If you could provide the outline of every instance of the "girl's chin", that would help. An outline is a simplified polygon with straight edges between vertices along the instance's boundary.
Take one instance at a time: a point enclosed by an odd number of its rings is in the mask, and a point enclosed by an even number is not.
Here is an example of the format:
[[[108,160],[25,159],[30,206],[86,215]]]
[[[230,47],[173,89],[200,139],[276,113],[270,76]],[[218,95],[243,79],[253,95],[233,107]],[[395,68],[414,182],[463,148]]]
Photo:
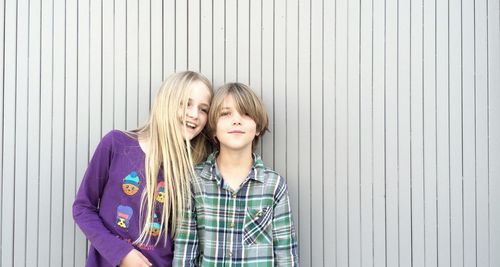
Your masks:
[[[194,138],[200,133],[193,129],[187,129],[185,133],[184,134],[184,138],[189,140],[190,141]]]

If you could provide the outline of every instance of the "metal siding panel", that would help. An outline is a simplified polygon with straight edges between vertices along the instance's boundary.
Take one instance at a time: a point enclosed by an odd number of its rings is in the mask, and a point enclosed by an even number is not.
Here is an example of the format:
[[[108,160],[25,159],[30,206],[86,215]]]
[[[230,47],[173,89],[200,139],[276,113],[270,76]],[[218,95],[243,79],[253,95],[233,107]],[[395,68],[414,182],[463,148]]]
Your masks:
[[[336,58],[337,62],[336,75],[336,97],[337,101],[336,106],[336,154],[336,174],[337,216],[337,226],[336,230],[337,244],[337,266],[349,266],[349,203],[348,194],[349,186],[348,159],[349,155],[348,148],[349,133],[348,110],[348,53],[348,18],[348,1],[344,0],[337,3],[336,40]]]
[[[65,78],[66,34],[65,30],[66,22],[66,3],[62,0],[54,1],[54,31],[53,36],[54,40],[53,47],[54,51],[53,60],[53,93],[52,118],[53,122],[52,143],[52,158],[51,162],[52,166],[51,194],[50,203],[50,216],[51,220],[50,231],[51,238],[50,243],[50,266],[58,265],[62,265],[63,251],[62,243],[63,239],[63,227],[64,171],[66,167],[64,163],[66,142],[64,134],[65,130],[65,115],[64,113],[66,104],[65,99]]]
[[[15,194],[16,162],[15,164],[16,138],[16,94],[17,86],[16,82],[17,72],[17,64],[16,60],[17,48],[17,9],[17,1],[5,1],[5,25],[4,34],[5,38],[4,51],[4,88],[8,88],[4,92],[4,103],[3,110],[4,114],[3,129],[3,155],[6,155],[3,162],[2,177],[6,178],[2,180],[2,231],[2,242],[1,240],[2,253],[1,266],[13,266],[14,260],[14,232],[15,208],[14,204]]]
[[[138,111],[139,125],[146,123],[149,117],[149,111],[151,106],[151,102],[154,97],[151,93],[152,90],[151,85],[151,29],[150,11],[151,13],[150,1],[146,1],[138,3],[139,23],[139,29],[138,36],[139,40],[138,47],[139,45],[138,58],[139,63],[138,66],[138,82],[139,80],[138,88]]]
[[[450,80],[449,78],[450,96],[449,94],[450,104],[449,116],[450,122],[450,180],[451,227],[451,266],[463,267],[463,261],[464,246],[463,234],[463,198],[462,194],[463,190],[462,145],[462,108],[461,104],[462,98],[461,94],[462,82],[461,74],[462,72],[462,65],[461,56],[462,52],[461,35],[461,6],[459,0],[454,0],[449,2],[449,21],[450,25],[449,32],[449,54]]]
[[[236,61],[237,63],[237,67],[236,80],[240,82],[245,84],[249,84],[250,63],[250,57],[249,59],[250,51],[250,0],[239,0],[237,6],[238,10],[237,11],[237,57]]]
[[[437,227],[436,204],[437,199],[436,156],[436,63],[435,59],[436,49],[436,43],[435,36],[436,32],[435,25],[435,0],[424,0],[423,7],[423,132],[424,144],[423,150],[424,166],[424,203],[425,255],[425,266],[437,266]]]
[[[273,3],[275,4],[274,35],[274,77],[273,75],[274,83],[273,103],[274,123],[274,165],[274,169],[279,173],[286,178],[286,164],[287,148],[286,144],[287,140],[286,121],[286,50],[287,46],[286,39],[286,4],[285,0],[277,0]]]
[[[224,3],[226,2],[223,0],[213,0],[213,6],[212,10],[213,14],[213,54],[213,75],[212,80],[214,88],[218,88],[226,82],[225,73],[225,16],[224,12],[225,8]]]
[[[413,266],[424,266],[425,262],[425,233],[424,180],[424,175],[423,170],[424,166],[423,149],[424,144],[423,127],[423,37],[423,31],[422,27],[423,21],[423,0],[412,1],[411,6],[411,55],[411,100],[410,104],[411,108],[411,125],[412,139],[411,143],[412,189],[412,215],[413,221],[412,240]]]
[[[116,26],[114,20],[115,20],[114,7],[114,1],[102,1],[102,56],[102,75],[101,79],[102,85],[102,102],[101,109],[102,107],[101,120],[101,135],[104,135],[111,130],[115,128],[114,121],[115,113],[114,115],[115,103],[115,86],[114,82],[115,72],[114,60],[115,56],[115,42],[114,38],[115,36],[114,31]]]
[[[262,1],[251,1],[250,12],[250,16],[251,20],[250,25],[250,47],[249,56],[250,54],[249,63],[250,67],[249,78],[249,82],[251,87],[256,93],[260,98],[262,95]],[[262,139],[257,146],[258,147],[254,150],[258,153],[262,155]]]
[[[29,77],[28,86],[28,116],[27,120],[28,126],[27,146],[28,150],[27,159],[27,181],[28,185],[26,189],[27,198],[25,202],[29,203],[26,212],[26,222],[30,227],[26,227],[26,235],[27,239],[26,246],[26,266],[37,266],[38,240],[38,230],[37,226],[39,221],[38,205],[40,177],[40,167],[39,163],[40,149],[40,104],[41,92],[40,90],[41,82],[40,78],[41,64],[41,3],[38,1],[30,1],[29,6],[29,52],[28,73]]]
[[[373,203],[373,229],[374,249],[373,253],[374,257],[374,266],[386,266],[386,225],[385,192],[385,118],[384,86],[385,84],[385,39],[384,30],[385,14],[384,1],[380,0],[374,0],[373,5],[373,64],[373,137],[373,156],[374,160],[373,164],[374,168]]]
[[[41,77],[40,121],[42,122],[40,134],[40,177],[44,177],[43,181],[39,185],[39,197],[37,203],[39,217],[38,228],[38,266],[50,266],[50,231],[51,219],[50,215],[52,166],[51,162],[52,158],[52,108],[53,102],[52,98],[53,92],[53,14],[53,1],[42,1],[41,44],[41,68],[40,79]]]
[[[324,207],[323,177],[323,125],[324,120],[323,107],[323,75],[324,71],[323,66],[323,4],[322,0],[313,0],[311,3],[311,63],[310,116],[310,126],[311,136],[310,147],[311,155],[310,159],[311,165],[311,192],[313,192],[311,200],[311,218],[315,220],[311,227],[311,240],[321,240],[321,242],[311,242],[311,266],[324,266],[324,240],[323,240],[325,224],[324,219]],[[277,140],[281,139],[281,135],[277,134]],[[280,114],[277,110],[276,115]]]
[[[29,8],[27,0],[17,0],[17,12],[16,59],[16,64],[14,65],[16,69],[15,104],[15,134],[14,169],[14,176],[10,177],[14,179],[14,232],[13,257],[14,259],[13,266],[24,266],[26,263],[26,252],[25,250],[27,238],[26,233],[27,226],[26,221],[27,199],[27,141],[28,131],[27,127],[28,95],[28,67],[28,48],[29,41],[27,41],[29,37]]]
[[[188,65],[188,69],[196,71],[200,71],[200,57],[201,59],[200,50],[200,41],[201,29],[200,25],[201,15],[200,9],[201,1],[199,0],[189,0],[188,3]]]
[[[475,92],[476,88],[475,83],[475,60],[474,55],[475,47],[474,0],[463,0],[462,3],[462,66],[462,99],[463,123],[462,127],[463,137],[463,204],[464,202],[463,211],[464,252],[464,266],[475,266],[477,262],[476,251],[476,246],[477,238],[476,234],[477,230],[475,217],[476,211],[476,148],[475,144],[476,138],[475,125],[476,127],[475,116],[476,114],[475,109],[476,105]]]
[[[101,1],[97,0],[93,0],[90,4],[90,75],[89,84],[90,82],[89,99],[89,106],[91,107],[89,111],[89,119],[90,123],[89,128],[89,152],[93,152],[100,140],[102,135],[102,119],[101,115],[103,110],[102,85],[103,66],[102,63],[103,48],[102,43],[102,23],[103,7]]]
[[[450,232],[450,218],[451,214],[450,205],[450,156],[449,151],[450,147],[449,110],[449,94],[450,90],[449,81],[449,40],[448,31],[449,25],[448,6],[448,2],[442,1],[436,2],[436,69],[436,100],[437,104],[436,111],[436,145],[437,143],[436,152],[437,196],[437,266],[451,266],[450,255],[451,255]]]
[[[225,82],[232,82],[236,81],[237,75],[237,68],[238,64],[237,59],[237,22],[237,1],[225,1],[224,17],[225,31],[225,70]]]
[[[176,66],[176,55],[175,46],[176,38],[175,34],[176,26],[175,24],[176,18],[175,1],[162,1],[163,5],[163,15],[162,19],[163,27],[162,31],[163,41],[163,76],[162,80],[165,80],[171,73],[175,72]],[[137,0],[137,5],[139,10],[142,8],[138,3],[142,3],[141,1]],[[208,2],[207,0],[202,2]]]
[[[274,139],[276,138],[274,120],[274,100],[275,102],[274,93],[275,88],[274,85],[274,42],[275,44],[274,35],[274,9],[273,2],[269,1],[263,1],[262,6],[262,76],[262,93],[261,98],[263,101],[269,117],[269,131],[262,139],[262,157],[267,166],[273,169],[275,167],[274,162]],[[227,52],[225,56],[229,56]],[[230,67],[227,64],[226,68]],[[226,75],[228,72],[226,69]]]
[[[299,76],[298,69],[298,11],[298,6],[299,0],[288,0],[286,4],[286,56],[285,62],[286,66],[286,116],[286,168],[285,172],[290,198],[290,202],[293,215],[295,230],[298,231],[300,222],[299,213],[299,196],[300,192],[299,183],[300,179],[299,174],[299,138],[298,119],[299,101],[298,96],[299,92],[298,83]],[[251,56],[250,62],[253,60]]]
[[[114,17],[113,24],[114,22],[113,36],[114,34],[113,43],[113,78],[114,94],[113,99],[114,103],[113,112],[113,129],[125,129],[127,120],[126,116],[127,112],[126,100],[127,92],[127,45],[126,41],[127,11],[126,1],[114,1]]]
[[[151,101],[153,101],[162,83],[163,77],[163,69],[162,56],[163,46],[162,42],[163,38],[162,25],[162,17],[163,13],[162,8],[162,0],[152,0],[150,10],[151,15],[150,19],[151,19],[150,25],[151,29],[150,43],[151,49],[150,54],[151,52],[151,73],[150,79]]]
[[[311,229],[312,225],[311,210],[311,165],[310,158],[311,154],[310,147],[310,139],[311,135],[310,128],[310,92],[311,74],[310,70],[311,66],[310,26],[311,21],[310,12],[310,0],[303,0],[299,2],[298,36],[299,38],[298,50],[299,48],[298,63],[298,89],[298,98],[299,102],[298,107],[298,121],[299,147],[298,151],[299,173],[300,180],[299,181],[299,212],[298,216],[300,219],[298,231],[299,233],[300,265],[307,266],[311,266],[312,259],[311,257],[312,253],[311,249],[312,245]]]
[[[187,41],[188,37],[188,5],[186,0],[175,0],[175,50],[176,60],[175,71],[181,71],[187,69],[188,63],[187,61],[188,45]]]
[[[489,234],[488,207],[489,203],[488,190],[488,102],[488,74],[487,65],[488,61],[487,14],[487,0],[477,0],[475,3],[475,64],[475,109],[476,139],[475,137],[476,151],[476,214],[475,214],[477,234],[476,235],[477,240],[476,245],[477,257],[476,266],[487,266],[490,264],[489,259]]]
[[[324,182],[323,197],[323,204],[325,208],[323,222],[324,227],[323,238],[324,247],[323,256],[324,263],[335,263],[337,260],[335,252],[337,248],[336,239],[336,213],[335,174],[336,170],[335,135],[335,114],[336,104],[335,97],[336,89],[335,84],[336,80],[335,47],[335,5],[334,1],[323,1],[323,8],[324,12],[323,23],[323,76],[323,126],[324,149],[323,154],[323,178]]]
[[[62,266],[74,266],[75,246],[75,226],[72,214],[72,206],[76,190],[76,167],[77,151],[76,147],[77,143],[77,127],[78,119],[77,114],[79,102],[78,101],[78,83],[77,79],[78,75],[78,35],[78,2],[75,0],[66,0],[66,35],[65,42],[66,46],[65,61],[65,96],[64,125],[64,137],[65,143],[64,150],[63,189],[63,204],[62,233]]]
[[[138,88],[139,80],[139,48],[138,44],[139,40],[138,38],[139,24],[139,9],[138,0],[127,0],[126,5],[126,61],[126,71],[125,75],[126,85],[125,83],[126,91],[126,106],[125,110],[126,124],[124,129],[133,129],[144,123],[143,121],[139,121],[139,86]]]
[[[398,148],[398,89],[397,85],[398,77],[398,40],[397,1],[393,0],[391,1],[386,1],[385,12],[385,47],[386,51],[385,74],[385,138],[386,159],[385,163],[386,173],[386,239],[387,266],[399,266],[400,261],[399,256],[399,227],[398,223],[399,219],[399,205]]]
[[[490,227],[489,240],[490,266],[500,266],[500,237],[500,212],[498,212],[500,203],[500,174],[500,164],[496,164],[500,161],[500,132],[500,89],[500,74],[500,44],[500,1],[488,1],[488,80],[488,92],[489,96],[488,103],[488,133],[490,137],[498,137],[496,138],[488,138],[488,142],[489,148],[488,153],[489,203],[489,221]]]
[[[2,128],[0,131],[0,172],[3,178],[3,167],[4,151],[3,147],[4,139],[3,129],[4,123],[4,96],[5,92],[4,83],[5,82],[4,77],[4,68],[5,64],[4,59],[4,53],[2,52],[0,55],[0,80],[2,81],[0,85],[1,87],[0,101],[1,105],[0,112],[0,124]],[[5,44],[4,36],[5,32],[5,0],[0,3],[0,28],[4,34],[0,34],[0,51],[5,51],[4,50]],[[3,243],[3,238],[2,233],[3,227],[0,226],[0,245],[4,244]],[[0,192],[4,193],[3,192],[3,179],[0,179]],[[0,197],[0,208],[3,209],[3,199],[4,198]],[[3,261],[2,251],[0,251],[0,263],[4,262]],[[2,215],[2,211],[0,211],[0,224],[2,224]]]
[[[78,1],[78,19],[77,24],[78,38],[77,43],[78,49],[77,53],[78,57],[77,66],[77,113],[76,136],[76,181],[74,186],[72,198],[74,195],[78,189],[88,164],[89,155],[90,113],[90,94],[91,90],[90,85],[90,61],[91,57],[90,50],[90,2]],[[84,266],[87,254],[86,251],[87,247],[86,238],[76,225],[74,253],[74,261],[73,266]]]
[[[348,222],[349,226],[348,241],[349,246],[348,260],[349,266],[361,266],[361,204],[360,199],[361,195],[360,180],[360,5],[360,1],[349,1],[347,13],[347,29],[348,33],[347,46],[347,118],[347,148],[348,208]]]
[[[411,54],[410,13],[411,0],[399,1],[398,18],[398,69],[397,73],[398,77],[398,116],[398,169],[399,183],[398,187],[399,209],[399,216],[398,220],[399,232],[399,262],[401,266],[407,266],[411,265],[412,257],[412,234],[411,185],[411,114],[410,105],[411,101],[410,97],[411,79],[411,63],[410,58]]]
[[[209,80],[212,80],[213,72],[212,68],[213,66],[213,37],[212,31],[213,33],[212,1],[201,1],[200,10],[200,49],[200,72],[204,74]]]
[[[373,219],[374,213],[373,209],[374,169],[373,165],[374,161],[373,154],[374,150],[373,137],[374,130],[373,119],[373,49],[373,5],[372,1],[361,1],[360,9],[360,187],[360,233],[361,237],[360,256],[360,266],[374,266],[374,242]],[[334,147],[326,151],[335,151]]]

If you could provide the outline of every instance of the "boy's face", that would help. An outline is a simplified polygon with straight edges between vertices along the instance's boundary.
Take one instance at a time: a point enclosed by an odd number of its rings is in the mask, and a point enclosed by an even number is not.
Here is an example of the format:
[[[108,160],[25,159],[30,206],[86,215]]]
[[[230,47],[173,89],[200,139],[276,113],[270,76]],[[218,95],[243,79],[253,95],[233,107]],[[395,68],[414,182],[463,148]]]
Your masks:
[[[247,150],[252,151],[252,144],[254,137],[259,134],[256,131],[256,123],[252,118],[245,114],[240,114],[237,110],[232,96],[225,96],[219,118],[217,121],[216,133],[215,134],[220,144],[220,150],[226,149],[236,151]]]

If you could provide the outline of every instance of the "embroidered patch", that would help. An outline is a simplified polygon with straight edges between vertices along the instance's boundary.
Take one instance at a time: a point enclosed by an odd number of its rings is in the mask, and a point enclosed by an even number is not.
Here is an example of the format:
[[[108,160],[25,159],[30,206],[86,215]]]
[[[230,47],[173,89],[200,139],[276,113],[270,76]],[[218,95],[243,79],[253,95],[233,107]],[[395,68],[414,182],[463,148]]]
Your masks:
[[[117,217],[116,224],[122,228],[128,228],[129,226],[130,220],[133,214],[133,211],[131,207],[127,206],[119,205],[117,208]]]
[[[135,194],[139,191],[139,186],[141,182],[137,173],[138,172],[132,171],[123,179],[123,183],[122,188],[124,193],[130,196],[131,196]]]
[[[149,231],[150,235],[155,237],[159,235],[160,233],[160,223],[158,223],[158,219],[156,213],[154,215],[153,222],[151,223]]]
[[[165,191],[164,182],[162,181],[158,183],[157,190],[157,195],[156,200],[161,203],[164,203],[165,197]]]

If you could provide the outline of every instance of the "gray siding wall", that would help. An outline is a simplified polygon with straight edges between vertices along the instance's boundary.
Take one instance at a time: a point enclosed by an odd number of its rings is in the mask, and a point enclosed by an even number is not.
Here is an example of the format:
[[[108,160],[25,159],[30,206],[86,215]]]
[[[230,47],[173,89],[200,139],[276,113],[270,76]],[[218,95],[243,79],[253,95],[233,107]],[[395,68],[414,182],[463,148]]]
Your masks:
[[[1,266],[84,266],[87,242],[72,220],[71,205],[89,159],[101,136],[113,128],[133,129],[145,121],[153,97],[162,80],[174,71],[188,69],[200,71],[210,78],[216,87],[234,80],[249,84],[265,101],[271,120],[271,133],[266,135],[259,149],[267,163],[287,178],[296,225],[300,240],[301,266],[500,266],[500,5],[498,0],[210,0],[103,0],[6,0],[0,2],[0,77],[2,92],[0,96],[0,144]]]

